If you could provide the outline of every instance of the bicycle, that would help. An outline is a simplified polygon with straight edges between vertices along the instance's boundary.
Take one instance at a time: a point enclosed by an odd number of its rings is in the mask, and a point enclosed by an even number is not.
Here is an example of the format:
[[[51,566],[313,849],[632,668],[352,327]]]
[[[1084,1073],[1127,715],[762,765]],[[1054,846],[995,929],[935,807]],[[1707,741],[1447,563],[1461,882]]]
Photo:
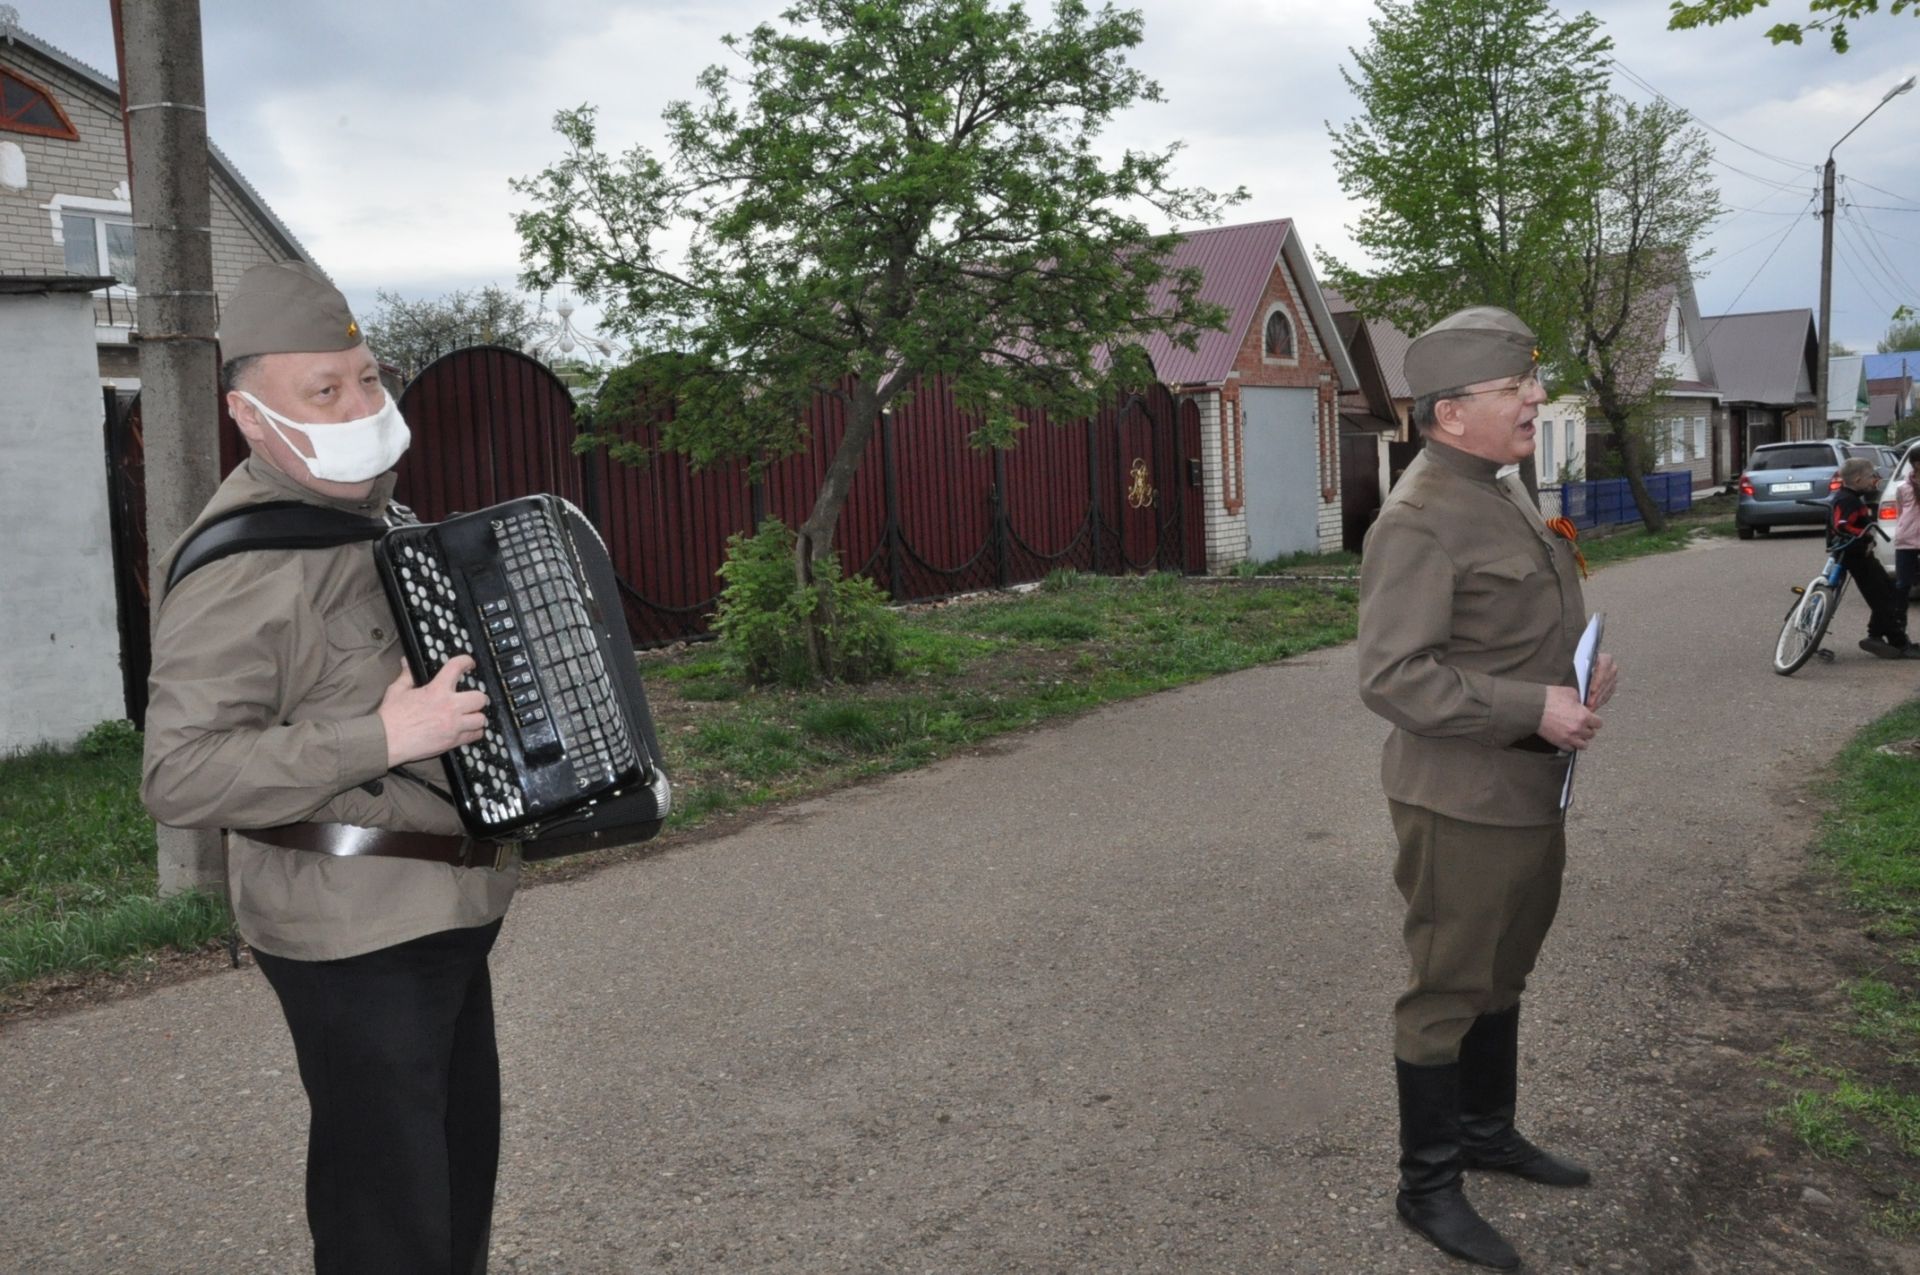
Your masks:
[[[1804,586],[1795,586],[1796,600],[1784,619],[1776,645],[1773,662],[1774,672],[1784,676],[1791,676],[1817,654],[1823,662],[1832,662],[1834,653],[1820,644],[1846,592],[1848,575],[1843,559],[1845,554],[1864,537],[1876,533],[1885,536],[1885,532],[1876,524],[1860,535],[1829,542],[1827,562],[1823,570]],[[1800,501],[1810,505],[1825,505],[1823,501]]]

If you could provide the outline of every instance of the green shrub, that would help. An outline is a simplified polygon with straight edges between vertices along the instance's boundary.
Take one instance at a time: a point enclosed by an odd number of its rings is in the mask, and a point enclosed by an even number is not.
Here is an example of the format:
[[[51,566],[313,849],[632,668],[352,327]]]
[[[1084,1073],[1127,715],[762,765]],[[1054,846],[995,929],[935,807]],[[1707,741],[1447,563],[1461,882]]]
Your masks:
[[[754,535],[737,534],[729,540],[727,560],[719,570],[724,581],[714,625],[728,654],[743,676],[757,684],[807,685],[817,679],[808,657],[807,639],[826,601],[832,618],[825,628],[825,665],[818,674],[833,680],[860,682],[894,673],[900,662],[901,626],[878,587],[866,579],[841,577],[837,555],[821,563],[815,587],[797,587],[793,578],[794,533],[778,520],[768,518]]]
[[[101,721],[88,731],[77,743],[75,750],[85,757],[98,758],[121,756],[138,756],[142,748],[142,735],[127,719]]]

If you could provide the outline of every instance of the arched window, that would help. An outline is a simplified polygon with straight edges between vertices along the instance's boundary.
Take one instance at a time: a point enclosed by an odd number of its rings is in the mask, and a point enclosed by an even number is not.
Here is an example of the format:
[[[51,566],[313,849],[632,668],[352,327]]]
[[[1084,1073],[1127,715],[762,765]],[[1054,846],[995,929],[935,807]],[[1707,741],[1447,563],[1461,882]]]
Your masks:
[[[1266,320],[1264,344],[1265,352],[1268,357],[1291,358],[1296,354],[1292,324],[1283,310],[1275,309]]]
[[[6,68],[0,68],[0,129],[67,140],[79,140],[77,131],[50,94],[42,87]]]

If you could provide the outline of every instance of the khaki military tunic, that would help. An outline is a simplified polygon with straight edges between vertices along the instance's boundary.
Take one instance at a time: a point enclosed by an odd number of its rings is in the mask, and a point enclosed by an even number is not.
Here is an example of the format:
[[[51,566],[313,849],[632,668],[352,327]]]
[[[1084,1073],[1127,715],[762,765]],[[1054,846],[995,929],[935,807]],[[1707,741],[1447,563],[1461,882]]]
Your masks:
[[[1395,724],[1383,754],[1382,781],[1387,798],[1470,823],[1507,826],[1558,824],[1566,757],[1513,745],[1534,742],[1549,685],[1573,685],[1572,657],[1588,617],[1570,544],[1547,528],[1516,476],[1498,476],[1499,466],[1430,439],[1388,497],[1366,540],[1362,569],[1358,654],[1361,694],[1368,707]]]
[[[463,831],[451,804],[422,784],[388,774],[386,735],[376,709],[403,662],[394,620],[378,580],[370,546],[364,543],[315,550],[244,552],[202,566],[160,603],[149,688],[141,796],[157,821],[179,827],[249,829],[312,821],[455,835]],[[266,845],[235,831],[228,839],[228,887],[239,932],[250,945],[274,955],[314,961],[352,956],[436,932],[486,924],[504,915],[518,880],[518,859],[499,872],[401,858],[333,856]],[[309,491],[255,455],[230,473],[195,525],[241,505],[292,499],[378,518],[386,506],[395,478],[383,475],[365,501],[335,501]],[[445,788],[444,768],[433,759],[406,768]]]

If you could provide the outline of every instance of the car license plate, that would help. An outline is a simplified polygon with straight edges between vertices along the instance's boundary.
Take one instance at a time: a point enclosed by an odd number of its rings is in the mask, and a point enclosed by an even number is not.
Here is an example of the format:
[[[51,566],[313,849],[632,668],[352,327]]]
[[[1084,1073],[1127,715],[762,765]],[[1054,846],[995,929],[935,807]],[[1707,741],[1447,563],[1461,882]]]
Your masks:
[[[1812,490],[1812,482],[1790,482],[1770,485],[1770,493],[1785,493],[1808,492]]]

